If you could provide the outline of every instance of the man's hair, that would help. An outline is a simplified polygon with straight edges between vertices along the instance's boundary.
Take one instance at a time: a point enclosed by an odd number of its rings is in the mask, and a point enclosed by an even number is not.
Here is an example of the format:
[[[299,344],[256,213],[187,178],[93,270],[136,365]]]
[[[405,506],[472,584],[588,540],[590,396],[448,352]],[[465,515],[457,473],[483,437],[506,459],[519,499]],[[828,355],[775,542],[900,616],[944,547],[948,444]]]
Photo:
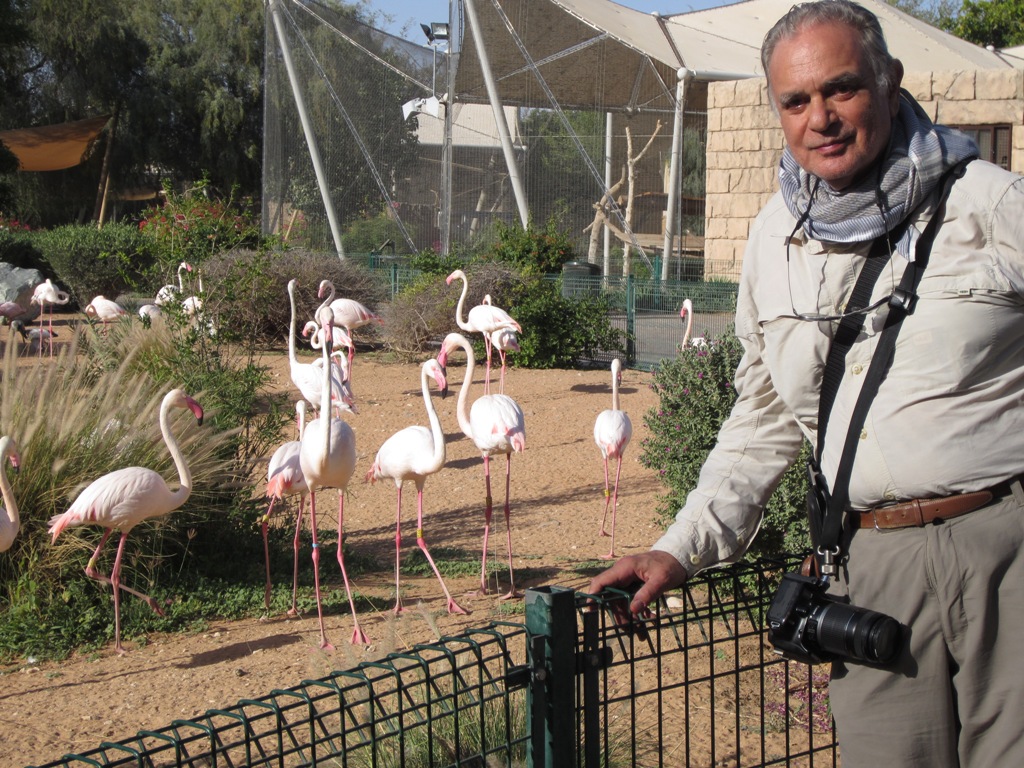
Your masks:
[[[795,5],[769,30],[763,42],[761,50],[761,62],[766,77],[768,77],[770,61],[779,42],[792,36],[806,26],[824,23],[843,24],[859,33],[861,47],[878,87],[887,93],[891,93],[896,84],[893,65],[894,59],[889,52],[879,20],[871,11],[850,0],[814,0]]]

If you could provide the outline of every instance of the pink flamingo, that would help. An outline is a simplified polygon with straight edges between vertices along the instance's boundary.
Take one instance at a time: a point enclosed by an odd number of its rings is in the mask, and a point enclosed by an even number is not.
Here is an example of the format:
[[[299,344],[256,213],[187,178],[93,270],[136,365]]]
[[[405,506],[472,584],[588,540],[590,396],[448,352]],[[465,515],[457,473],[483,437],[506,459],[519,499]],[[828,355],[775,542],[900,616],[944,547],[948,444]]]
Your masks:
[[[101,295],[98,295],[86,306],[85,311],[86,316],[90,318],[97,319],[103,324],[104,334],[106,334],[108,323],[115,321],[128,315],[127,310],[116,302],[108,299]]]
[[[5,505],[0,506],[0,552],[4,552],[10,549],[20,530],[20,522],[19,509],[13,494],[12,487],[5,471],[0,467],[0,491]],[[20,455],[15,441],[8,436],[4,436],[0,438],[0,466],[5,459],[9,461],[16,473],[20,470]]]
[[[403,611],[400,588],[401,508],[402,490],[405,480],[413,480],[417,490],[417,544],[426,557],[446,596],[448,613],[467,614],[452,597],[430,553],[423,535],[423,489],[427,476],[437,473],[443,467],[446,455],[444,435],[430,396],[428,376],[433,376],[443,396],[447,389],[447,382],[440,364],[435,359],[428,359],[421,367],[421,389],[431,429],[420,426],[409,426],[391,436],[382,444],[366,477],[371,483],[384,478],[394,479],[397,489],[395,582],[396,586],[396,602],[394,608],[396,614]]]
[[[322,388],[319,417],[307,425],[300,445],[300,467],[309,489],[315,586],[321,637],[320,649],[330,650],[334,647],[327,641],[324,629],[319,580],[319,545],[317,540],[316,507],[316,496],[318,489],[337,488],[339,492],[337,558],[343,577],[354,622],[352,644],[367,644],[368,640],[360,627],[343,557],[343,522],[345,489],[355,469],[356,457],[355,438],[350,426],[341,419],[332,418],[330,394],[330,368],[331,340],[330,328],[333,322],[333,314],[328,306],[317,311],[325,339],[322,348]]]
[[[163,398],[159,413],[159,422],[163,438],[178,472],[180,487],[173,492],[159,473],[151,469],[140,467],[122,468],[97,479],[84,489],[66,512],[51,518],[49,530],[54,543],[62,531],[69,527],[96,523],[106,530],[86,566],[85,573],[89,577],[112,586],[115,612],[115,651],[123,655],[120,627],[120,590],[131,593],[143,600],[160,616],[164,613],[153,598],[121,584],[120,574],[127,535],[137,524],[147,519],[168,514],[182,506],[192,492],[192,476],[170,427],[169,414],[171,408],[190,409],[201,426],[203,418],[202,407],[181,389],[173,389]],[[121,536],[110,577],[100,573],[95,567],[100,552],[114,530],[120,530]]]
[[[44,282],[37,285],[29,302],[40,306],[40,337],[45,338],[42,333],[43,325],[42,311],[49,305],[48,328],[50,337],[54,336],[52,329],[53,304],[66,305],[70,300],[69,294],[59,289],[47,278]],[[52,345],[50,345],[50,354],[52,357]],[[41,344],[38,351],[41,357]]]
[[[8,321],[11,321],[19,318],[26,314],[27,310],[16,302],[10,301],[5,301],[0,304],[0,317]]]
[[[291,316],[288,341],[289,367],[290,378],[300,393],[313,408],[318,408],[321,401],[321,391],[323,376],[319,360],[312,363],[299,363],[296,352],[296,328],[295,289],[298,285],[297,280],[291,279],[287,287],[291,309]],[[341,371],[332,364],[329,368],[330,374],[330,401],[338,408],[351,411],[351,405],[345,405],[342,387]]]
[[[279,447],[272,456],[268,465],[268,479],[266,493],[270,500],[266,514],[261,518],[261,527],[265,551],[266,571],[265,604],[268,614],[270,609],[271,586],[268,533],[269,523],[276,502],[296,493],[300,496],[293,546],[293,592],[292,607],[288,612],[288,616],[297,616],[297,589],[299,540],[304,509],[309,488],[302,473],[299,456],[305,424],[306,402],[299,399],[296,403],[298,439],[286,442]]]
[[[49,347],[52,355],[52,343],[53,339],[58,337],[58,333],[42,328],[28,328],[21,319],[12,321],[11,328],[16,331],[21,335],[24,342],[28,343],[28,350],[29,354],[36,352],[40,353],[43,346]]]
[[[601,527],[600,536],[611,536],[611,547],[605,559],[614,559],[615,532],[617,508],[617,493],[621,468],[622,456],[632,436],[632,425],[629,416],[619,408],[619,386],[621,378],[621,364],[619,358],[614,358],[611,365],[612,381],[612,407],[599,413],[594,426],[594,440],[601,452],[604,466],[605,498],[605,509]],[[611,457],[617,460],[614,490],[610,495],[608,462]],[[611,495],[612,517],[611,534],[606,533],[605,528],[609,505]]]
[[[480,594],[487,594],[486,567],[489,534],[492,517],[492,501],[489,460],[492,455],[505,453],[507,461],[504,510],[510,578],[510,590],[500,599],[504,600],[522,596],[515,590],[512,557],[512,548],[510,522],[510,486],[511,456],[513,452],[522,452],[525,447],[525,424],[522,409],[513,399],[503,394],[482,396],[475,401],[467,416],[466,406],[475,364],[471,343],[462,334],[452,333],[445,338],[437,361],[444,367],[448,356],[455,347],[461,347],[467,356],[466,371],[458,398],[457,411],[460,428],[474,443],[483,456],[486,492],[485,501],[485,518]]]
[[[462,313],[468,290],[468,280],[463,270],[457,269],[446,278],[446,283],[450,285],[454,279],[459,279],[463,282],[462,292],[456,308],[456,320],[458,327],[467,332],[483,334],[485,344],[487,363],[484,387],[485,395],[490,393],[489,384],[492,355],[492,332],[503,329],[522,332],[521,326],[502,309],[487,303],[475,306],[469,310],[466,321],[462,321]]]
[[[700,348],[705,348],[709,345],[704,337],[690,338],[693,319],[693,306],[691,300],[687,298],[683,302],[680,312],[680,318],[684,325],[684,334],[683,339],[678,349],[681,351],[686,348],[688,342],[691,347]]]
[[[507,328],[500,328],[493,331],[489,334],[491,344],[494,349],[498,350],[501,361],[501,369],[499,389],[499,393],[504,393],[504,383],[506,367],[506,356],[508,351],[520,351],[520,347],[516,333],[512,330]],[[488,293],[483,300],[483,305],[491,305],[491,298]]]
[[[169,304],[177,300],[184,293],[183,272],[191,272],[193,268],[189,263],[183,261],[178,266],[177,271],[178,285],[168,284],[163,286],[157,293],[154,302],[157,306],[161,306]]]
[[[350,337],[354,338],[353,330],[374,322],[379,323],[383,322],[381,318],[369,310],[366,306],[355,300],[346,298],[335,298],[336,292],[334,284],[329,280],[322,280],[318,290],[318,298],[325,299],[324,304],[330,306],[334,316],[334,325],[344,328]],[[350,342],[348,356],[350,369],[354,356],[354,344]]]

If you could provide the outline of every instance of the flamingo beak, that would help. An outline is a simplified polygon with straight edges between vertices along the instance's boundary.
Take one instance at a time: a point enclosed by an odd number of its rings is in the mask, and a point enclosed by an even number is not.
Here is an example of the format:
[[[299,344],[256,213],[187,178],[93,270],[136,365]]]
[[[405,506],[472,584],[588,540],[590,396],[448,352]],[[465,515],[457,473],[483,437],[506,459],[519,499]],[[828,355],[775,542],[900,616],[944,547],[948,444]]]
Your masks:
[[[202,427],[204,416],[204,412],[201,406],[196,401],[191,398],[186,398],[186,403],[188,407],[193,413],[197,420],[198,425]]]

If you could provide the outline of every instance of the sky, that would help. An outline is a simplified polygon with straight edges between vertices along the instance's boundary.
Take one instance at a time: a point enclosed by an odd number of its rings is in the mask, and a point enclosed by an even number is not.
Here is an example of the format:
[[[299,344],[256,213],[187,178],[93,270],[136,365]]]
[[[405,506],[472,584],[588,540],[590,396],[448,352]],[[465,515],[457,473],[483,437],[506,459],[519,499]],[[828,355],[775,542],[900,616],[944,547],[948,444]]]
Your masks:
[[[403,26],[409,30],[405,35],[406,39],[417,41],[423,35],[419,30],[419,23],[425,23],[446,21],[448,17],[448,0],[371,0],[370,4],[393,17],[393,22],[382,25],[385,30],[397,35],[402,35]],[[657,12],[670,14],[701,10],[731,3],[736,0],[615,0],[620,4],[646,13]]]

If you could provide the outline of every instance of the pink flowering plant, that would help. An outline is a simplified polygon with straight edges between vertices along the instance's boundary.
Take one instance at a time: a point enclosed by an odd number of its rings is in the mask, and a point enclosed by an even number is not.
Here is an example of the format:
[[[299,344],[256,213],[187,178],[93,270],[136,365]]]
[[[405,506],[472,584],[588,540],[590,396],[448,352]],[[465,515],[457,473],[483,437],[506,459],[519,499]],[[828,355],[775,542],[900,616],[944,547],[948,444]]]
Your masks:
[[[729,414],[736,399],[734,376],[742,354],[741,346],[735,335],[729,334],[719,339],[710,339],[705,347],[688,346],[671,359],[663,361],[655,371],[651,386],[659,398],[659,405],[643,416],[650,435],[642,441],[640,460],[645,467],[656,469],[667,490],[659,499],[658,514],[666,524],[672,520],[685,501],[688,493],[696,486],[700,470],[716,440],[721,425]],[[804,508],[806,484],[802,458],[785,475],[766,507],[763,525],[747,556],[771,556],[800,552],[809,546]]]

